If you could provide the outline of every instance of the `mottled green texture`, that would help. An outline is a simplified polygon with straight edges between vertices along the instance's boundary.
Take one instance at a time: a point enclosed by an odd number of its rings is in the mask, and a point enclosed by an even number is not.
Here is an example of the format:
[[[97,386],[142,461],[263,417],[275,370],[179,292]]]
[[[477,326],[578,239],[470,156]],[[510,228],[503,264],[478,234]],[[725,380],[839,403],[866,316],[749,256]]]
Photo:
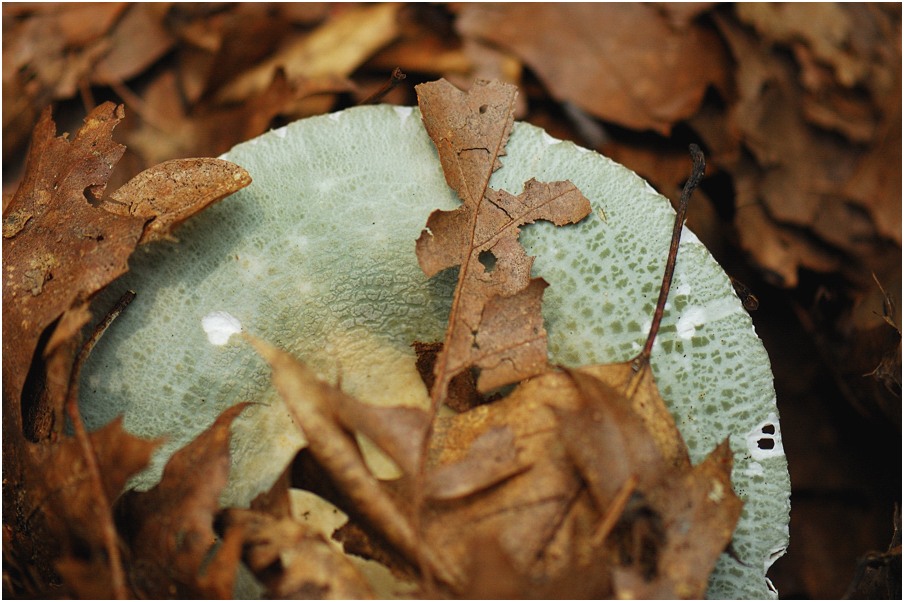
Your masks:
[[[456,273],[450,271],[428,281],[418,267],[413,245],[433,208],[452,209],[459,204],[444,181],[435,149],[424,131],[416,108],[368,107],[301,121],[236,147],[224,157],[248,169],[254,183],[186,224],[177,232],[181,244],[160,243],[139,251],[132,261],[132,270],[114,289],[135,288],[139,297],[102,340],[83,377],[83,410],[92,429],[125,411],[127,429],[144,436],[169,436],[169,443],[137,485],[148,487],[158,478],[166,456],[205,428],[223,408],[242,400],[258,401],[234,426],[234,475],[224,501],[243,504],[272,482],[302,443],[269,385],[269,372],[245,344],[210,345],[201,327],[202,316],[221,309],[239,318],[249,331],[291,351],[330,379],[341,379],[344,390],[376,404],[423,403],[427,395],[414,370],[410,342],[442,340]],[[653,353],[654,375],[697,462],[727,436],[735,453],[734,486],[746,504],[734,542],[744,566],[723,554],[709,591],[711,597],[773,597],[763,570],[787,543],[790,486],[781,441],[768,358],[726,276],[693,234],[685,230],[673,289]],[[531,125],[517,124],[491,185],[519,194],[525,180],[572,180],[592,202],[595,212],[580,225],[558,228],[542,223],[525,227],[521,239],[530,255],[537,255],[533,273],[550,282],[543,301],[552,362],[574,365],[623,361],[639,352],[651,320],[674,216],[668,202],[632,172],[600,155],[554,139]],[[772,450],[761,450],[758,441],[771,437]],[[775,426],[775,435],[762,434],[765,423]]]

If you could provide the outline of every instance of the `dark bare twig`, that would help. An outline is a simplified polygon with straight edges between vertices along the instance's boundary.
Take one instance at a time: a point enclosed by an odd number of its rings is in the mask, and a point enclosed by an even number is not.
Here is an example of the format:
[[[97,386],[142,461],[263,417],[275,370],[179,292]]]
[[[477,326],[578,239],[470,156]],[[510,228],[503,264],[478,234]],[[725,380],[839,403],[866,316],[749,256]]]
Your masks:
[[[683,189],[677,209],[669,251],[659,296],[648,336],[643,349],[634,361],[635,373],[639,373],[649,362],[654,341],[657,336],[674,273],[681,234],[686,218],[690,198],[702,179],[705,171],[705,159],[702,151],[698,145],[692,143],[689,148],[693,164],[692,171]]]
[[[389,79],[378,89],[357,103],[359,106],[364,105],[377,103],[407,77],[398,66],[393,70]]]

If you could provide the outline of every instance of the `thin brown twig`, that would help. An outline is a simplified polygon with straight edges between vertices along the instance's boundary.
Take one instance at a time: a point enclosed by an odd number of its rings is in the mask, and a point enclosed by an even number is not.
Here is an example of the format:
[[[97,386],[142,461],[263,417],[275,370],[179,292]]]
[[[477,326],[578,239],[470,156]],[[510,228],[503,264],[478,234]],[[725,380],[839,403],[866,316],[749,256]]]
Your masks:
[[[83,422],[78,407],[78,385],[82,368],[94,347],[112,323],[132,301],[136,295],[134,291],[126,291],[95,329],[92,334],[82,347],[75,360],[71,374],[65,407],[75,433],[75,437],[83,452],[93,493],[101,511],[101,531],[109,559],[113,592],[117,599],[126,599],[130,597],[128,591],[119,548],[117,535],[111,511],[111,505],[104,488],[98,460]]]
[[[594,531],[591,538],[591,544],[595,547],[601,546],[609,535],[619,519],[622,515],[627,503],[637,486],[638,480],[637,476],[632,474],[621,486]]]
[[[660,326],[674,273],[677,257],[681,234],[686,218],[690,198],[702,179],[705,172],[705,158],[702,151],[698,145],[692,143],[688,148],[693,162],[692,172],[682,191],[676,214],[667,260],[659,295],[652,322],[646,342],[640,354],[633,361],[635,374],[640,374],[649,363],[652,352],[652,348]],[[628,390],[633,392],[639,382],[639,378],[634,378]]]
[[[397,66],[392,72],[390,78],[378,89],[357,103],[359,106],[364,105],[377,103],[407,77],[405,73]]]
[[[79,80],[78,85],[78,89],[86,114],[90,113],[96,106],[96,103],[89,84],[85,78]]]

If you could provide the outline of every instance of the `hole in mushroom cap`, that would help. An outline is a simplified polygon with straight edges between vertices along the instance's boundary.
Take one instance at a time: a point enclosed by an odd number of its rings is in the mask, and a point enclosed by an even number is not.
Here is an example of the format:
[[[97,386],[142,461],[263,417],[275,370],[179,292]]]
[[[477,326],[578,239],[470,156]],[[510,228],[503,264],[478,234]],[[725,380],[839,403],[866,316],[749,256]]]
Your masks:
[[[773,457],[784,456],[784,451],[782,443],[780,427],[777,414],[771,412],[765,420],[760,423],[749,432],[747,436],[747,445],[752,458],[757,461]]]

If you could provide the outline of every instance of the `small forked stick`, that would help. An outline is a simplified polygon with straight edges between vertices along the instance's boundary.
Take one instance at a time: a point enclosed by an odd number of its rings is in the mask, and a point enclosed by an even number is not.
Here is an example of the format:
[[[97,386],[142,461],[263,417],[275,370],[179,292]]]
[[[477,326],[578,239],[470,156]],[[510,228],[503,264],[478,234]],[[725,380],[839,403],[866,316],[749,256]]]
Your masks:
[[[387,94],[392,90],[408,76],[397,66],[392,72],[388,81],[381,85],[381,87],[369,95],[358,102],[359,106],[378,103]]]

